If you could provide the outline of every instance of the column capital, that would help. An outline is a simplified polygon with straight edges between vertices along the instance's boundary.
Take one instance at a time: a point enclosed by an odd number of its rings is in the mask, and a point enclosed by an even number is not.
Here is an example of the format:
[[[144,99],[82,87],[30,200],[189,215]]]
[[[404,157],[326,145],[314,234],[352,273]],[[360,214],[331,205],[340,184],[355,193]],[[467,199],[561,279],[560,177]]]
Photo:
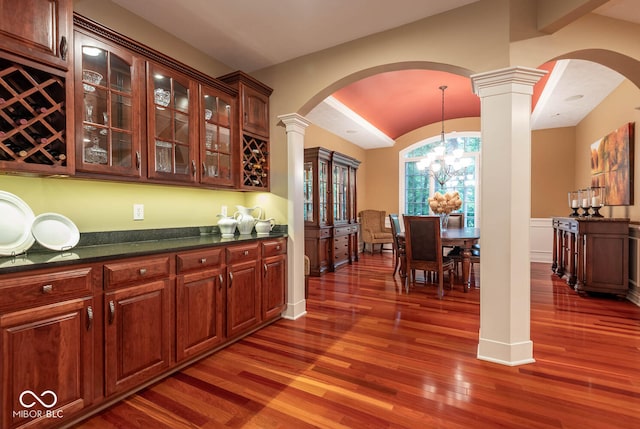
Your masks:
[[[475,74],[471,76],[473,90],[476,95],[481,96],[504,92],[524,92],[532,95],[534,86],[548,71],[518,66],[513,67],[496,70]],[[519,91],[514,91],[515,87]]]
[[[306,129],[311,123],[307,119],[300,115],[296,113],[291,113],[278,116],[278,118],[285,126],[286,132],[295,131],[299,133],[304,134]]]

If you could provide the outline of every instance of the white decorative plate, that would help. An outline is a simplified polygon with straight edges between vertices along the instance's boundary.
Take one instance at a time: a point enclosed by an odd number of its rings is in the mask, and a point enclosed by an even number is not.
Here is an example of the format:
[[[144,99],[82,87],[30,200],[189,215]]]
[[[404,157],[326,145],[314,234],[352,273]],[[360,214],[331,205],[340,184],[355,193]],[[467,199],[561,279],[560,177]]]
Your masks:
[[[68,250],[76,246],[80,236],[79,231],[75,224],[69,219],[61,214],[51,213],[44,213],[39,215],[34,219],[31,231],[33,235],[40,245],[50,249],[59,251]]]
[[[25,252],[32,246],[35,241],[31,233],[31,227],[34,220],[34,214],[30,207],[21,199],[15,195],[4,191],[0,191],[0,255],[9,256],[20,254]]]

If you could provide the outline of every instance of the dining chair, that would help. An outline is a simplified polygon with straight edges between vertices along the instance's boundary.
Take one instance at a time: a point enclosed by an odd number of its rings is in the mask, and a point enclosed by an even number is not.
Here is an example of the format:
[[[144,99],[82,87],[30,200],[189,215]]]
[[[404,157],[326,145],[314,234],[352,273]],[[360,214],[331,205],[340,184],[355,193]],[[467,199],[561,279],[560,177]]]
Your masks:
[[[447,228],[464,228],[465,224],[464,223],[464,213],[460,212],[461,213],[450,213],[449,216],[448,224]]]
[[[398,214],[389,214],[389,218],[393,237],[394,268],[393,273],[394,277],[397,272],[401,262],[401,260],[404,256],[404,242],[401,243],[397,235],[401,232],[400,220]]]
[[[407,282],[415,284],[415,270],[431,271],[436,273],[438,281],[438,297],[442,298],[444,294],[444,272],[448,270],[449,287],[453,289],[453,273],[454,265],[453,261],[447,257],[443,256],[442,249],[442,244],[440,232],[440,220],[438,216],[403,216],[405,231],[405,247]]]
[[[460,212],[455,213],[450,213],[449,216],[447,228],[449,229],[460,228],[465,228],[464,217],[464,213]],[[447,256],[451,252],[461,252],[460,248],[456,246],[444,246],[443,249],[444,255]]]
[[[471,249],[470,266],[470,275],[473,282],[475,278],[474,269],[474,265],[479,264],[480,262],[480,244],[474,244]],[[452,251],[447,254],[448,257],[453,260],[454,264],[454,269],[456,276],[459,274],[459,263],[461,266],[463,260],[462,253],[462,248],[456,246]]]

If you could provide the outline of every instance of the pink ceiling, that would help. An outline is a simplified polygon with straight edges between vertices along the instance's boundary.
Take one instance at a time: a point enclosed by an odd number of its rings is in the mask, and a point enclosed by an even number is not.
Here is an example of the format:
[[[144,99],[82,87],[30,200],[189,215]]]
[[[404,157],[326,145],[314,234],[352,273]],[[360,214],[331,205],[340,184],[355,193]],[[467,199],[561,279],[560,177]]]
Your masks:
[[[445,91],[445,119],[468,117],[476,117],[480,115],[480,103],[478,97],[473,93],[470,78],[440,71],[422,70],[401,70],[403,71],[386,72],[363,79],[338,90],[333,96],[391,138],[395,139],[406,133],[426,125],[442,121],[442,94],[439,87],[444,85],[448,87]]]
[[[442,115],[440,86],[444,85],[448,87],[445,91],[445,120],[467,117],[480,117],[480,100],[472,91],[471,80],[467,77],[439,71],[427,70],[403,70],[378,74],[353,83],[335,92],[333,96],[391,138],[394,139],[420,127],[441,121]],[[534,107],[547,80],[547,75],[535,86],[532,107]],[[548,63],[541,67],[550,71],[555,63]],[[447,129],[445,124],[445,132],[455,131]]]

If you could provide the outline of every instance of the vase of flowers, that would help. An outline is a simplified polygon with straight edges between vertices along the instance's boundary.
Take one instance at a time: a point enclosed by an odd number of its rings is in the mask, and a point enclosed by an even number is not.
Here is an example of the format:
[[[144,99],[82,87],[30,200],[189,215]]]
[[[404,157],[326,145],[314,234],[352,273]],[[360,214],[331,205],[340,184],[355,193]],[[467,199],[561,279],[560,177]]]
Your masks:
[[[431,197],[429,199],[429,206],[433,213],[440,216],[440,222],[441,230],[447,230],[449,215],[452,211],[457,210],[462,206],[462,201],[457,191],[454,192],[448,192],[444,194],[437,192]]]

